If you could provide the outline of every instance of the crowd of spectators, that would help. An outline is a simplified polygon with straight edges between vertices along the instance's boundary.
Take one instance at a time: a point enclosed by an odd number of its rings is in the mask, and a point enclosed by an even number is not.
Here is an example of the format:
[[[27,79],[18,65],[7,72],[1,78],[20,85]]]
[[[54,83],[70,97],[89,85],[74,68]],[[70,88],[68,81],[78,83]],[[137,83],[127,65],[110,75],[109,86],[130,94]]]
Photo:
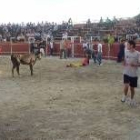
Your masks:
[[[65,23],[64,23],[60,25],[59,25],[55,23],[42,22],[37,24],[33,23],[29,23],[25,24],[26,23],[18,24],[10,24],[12,23],[5,24],[1,24],[0,27],[0,41],[10,41],[10,39],[11,37],[16,39],[18,41],[28,41],[29,36],[30,37],[34,37],[37,40],[46,39],[48,37],[52,37],[54,32],[60,30],[58,29],[63,29],[67,28],[67,24]]]
[[[124,38],[128,39],[128,40],[133,38],[134,39],[138,39],[140,34],[140,16],[136,18],[119,19],[113,18],[115,19],[111,20],[108,17],[106,20],[100,19],[99,23],[94,23],[88,22],[91,20],[88,20],[87,25],[88,23],[88,28],[90,27],[92,31],[89,35],[100,36],[100,38],[104,38],[106,34],[111,33],[116,38]]]
[[[28,40],[29,37],[34,37],[38,39],[42,36],[42,37],[46,35],[47,32],[48,34],[48,30],[52,27],[52,24],[48,23],[43,23],[43,21],[40,25],[40,23],[36,24],[32,23],[23,24],[25,23],[19,24],[10,24],[12,23],[6,24],[1,24],[0,27],[0,32],[1,40],[6,41],[10,41],[11,36],[12,37],[14,37],[18,40],[22,39],[23,40]]]
[[[55,23],[53,23],[43,22],[35,24],[36,23],[30,23],[24,24],[26,23],[16,24],[10,24],[12,23],[5,24],[1,24],[0,27],[0,41],[10,41],[10,38],[13,37],[18,41],[28,41],[29,37],[34,37],[36,41],[37,40],[40,40],[48,38],[53,38],[54,35],[58,33],[59,35],[60,33],[63,38],[65,31],[64,33],[64,29],[66,32],[68,29],[70,34],[70,29],[72,29],[75,27],[71,28],[68,27],[72,27],[72,22],[71,17],[68,22],[63,22],[63,23],[59,25]],[[108,19],[104,22],[101,19],[99,23],[92,24],[89,19],[88,22],[85,24],[91,25],[87,28],[91,28],[90,33],[91,31],[91,35],[98,36],[102,35],[100,31],[104,30],[109,30],[115,37],[118,36],[124,36],[128,39],[132,37],[137,38],[139,38],[140,32],[140,17],[138,18],[137,16],[137,19],[133,18],[129,19],[112,20],[112,21]],[[82,30],[83,29],[79,30],[82,31]],[[75,34],[76,35],[79,33]]]

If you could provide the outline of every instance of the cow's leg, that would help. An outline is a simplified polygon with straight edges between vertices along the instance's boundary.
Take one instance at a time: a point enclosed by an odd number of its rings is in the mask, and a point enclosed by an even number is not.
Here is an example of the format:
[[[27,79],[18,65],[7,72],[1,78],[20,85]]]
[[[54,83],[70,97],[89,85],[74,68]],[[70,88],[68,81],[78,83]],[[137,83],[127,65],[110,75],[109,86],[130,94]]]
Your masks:
[[[31,63],[30,65],[31,77],[33,74],[33,65]]]
[[[14,70],[16,67],[17,66],[13,65],[12,70],[12,77],[14,77]]]
[[[16,67],[17,73],[20,77],[19,69],[19,66]]]

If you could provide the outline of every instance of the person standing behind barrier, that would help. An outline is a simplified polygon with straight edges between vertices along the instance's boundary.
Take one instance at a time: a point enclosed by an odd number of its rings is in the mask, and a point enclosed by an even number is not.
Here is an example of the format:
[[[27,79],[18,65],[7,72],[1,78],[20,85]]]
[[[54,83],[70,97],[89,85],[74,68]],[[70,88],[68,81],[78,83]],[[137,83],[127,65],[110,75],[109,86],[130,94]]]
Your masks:
[[[97,49],[97,60],[99,65],[102,65],[102,45],[100,41],[97,41],[98,44]]]
[[[88,45],[86,41],[85,39],[82,46],[83,48],[84,57],[86,54],[86,50],[88,49]]]
[[[46,42],[43,40],[42,39],[38,45],[40,49],[40,53],[41,52],[43,56],[46,56]]]
[[[135,105],[134,99],[135,91],[136,86],[137,88],[138,74],[138,68],[140,65],[140,52],[136,51],[135,49],[136,45],[134,41],[129,41],[128,44],[128,50],[126,52],[124,60],[124,70],[123,75],[124,73],[123,77],[124,83],[124,93],[122,98],[121,101],[124,102],[127,100],[127,96],[129,88],[130,86],[131,96],[130,105],[133,105],[131,106]]]
[[[126,39],[124,44],[125,48],[125,54],[128,49],[128,40]]]
[[[66,52],[67,54],[66,50],[67,52],[67,46],[66,39],[63,39],[60,43],[60,59],[62,59],[64,53],[64,55],[65,60],[67,56]]]
[[[72,53],[71,55],[72,49],[72,43],[69,42],[71,41],[68,41],[67,46],[67,57],[71,57]]]
[[[53,42],[51,39],[50,44],[50,56],[54,55],[53,54],[54,47]]]
[[[60,59],[62,59],[62,56],[64,51],[63,40],[64,42],[63,38],[60,42]]]
[[[64,58],[67,59],[68,55],[68,47],[69,43],[67,39],[64,39]]]
[[[120,48],[118,55],[117,63],[118,62],[119,63],[120,61],[121,63],[124,58],[124,54],[125,50],[124,40],[122,38],[119,48],[120,46],[119,50]]]
[[[34,53],[34,47],[35,39],[33,37],[29,37],[28,40],[28,41],[30,45],[30,53]]]
[[[113,34],[109,34],[108,37],[108,50],[110,53],[110,50],[113,46],[114,41],[115,41],[113,36],[111,35]]]
[[[90,43],[90,47],[92,59],[93,59],[94,63],[96,63],[96,53],[95,46],[91,41]]]

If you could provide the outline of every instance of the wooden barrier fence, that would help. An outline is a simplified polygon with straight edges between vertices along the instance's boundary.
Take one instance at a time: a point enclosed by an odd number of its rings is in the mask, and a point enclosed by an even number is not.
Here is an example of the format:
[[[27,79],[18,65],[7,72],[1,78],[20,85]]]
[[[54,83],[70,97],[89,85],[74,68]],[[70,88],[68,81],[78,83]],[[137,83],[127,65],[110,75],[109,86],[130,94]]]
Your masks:
[[[28,43],[12,43],[12,44],[8,42],[4,42],[6,43],[0,43],[0,54],[6,54],[8,55],[12,53],[29,53],[29,51],[30,47]],[[82,44],[80,43],[74,43],[74,57],[82,57],[84,56],[83,47],[82,49]],[[118,43],[114,43],[111,49],[110,50],[110,54],[109,58],[112,60],[117,58],[117,55],[119,51],[119,45]],[[54,55],[59,55],[60,51],[60,43],[58,42],[54,42]],[[103,44],[103,58],[107,59],[108,57],[108,49],[107,44]],[[136,50],[137,49],[139,52],[140,50],[140,44],[137,44]],[[47,48],[46,53],[49,54],[49,50],[47,46]]]

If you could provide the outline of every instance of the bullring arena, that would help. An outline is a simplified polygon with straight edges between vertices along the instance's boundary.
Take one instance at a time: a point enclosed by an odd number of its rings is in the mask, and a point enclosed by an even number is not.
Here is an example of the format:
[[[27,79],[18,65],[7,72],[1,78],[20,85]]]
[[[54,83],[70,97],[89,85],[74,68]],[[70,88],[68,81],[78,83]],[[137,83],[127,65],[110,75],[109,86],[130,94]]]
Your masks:
[[[34,77],[30,76],[29,66],[21,65],[20,71],[21,75],[19,78],[16,73],[14,78],[11,77],[11,67],[10,56],[1,55],[0,60],[0,140],[140,140],[140,114],[139,112],[140,108],[139,104],[140,102],[140,89],[138,88],[136,92],[136,98],[138,105],[137,107],[131,107],[127,104],[122,104],[120,101],[123,92],[122,75],[123,66],[113,61],[103,60],[103,66],[95,65],[91,59],[89,66],[78,68],[67,68],[66,65],[74,61],[80,61],[80,58],[73,58],[60,60],[58,56],[54,57],[44,57],[34,65]]]

